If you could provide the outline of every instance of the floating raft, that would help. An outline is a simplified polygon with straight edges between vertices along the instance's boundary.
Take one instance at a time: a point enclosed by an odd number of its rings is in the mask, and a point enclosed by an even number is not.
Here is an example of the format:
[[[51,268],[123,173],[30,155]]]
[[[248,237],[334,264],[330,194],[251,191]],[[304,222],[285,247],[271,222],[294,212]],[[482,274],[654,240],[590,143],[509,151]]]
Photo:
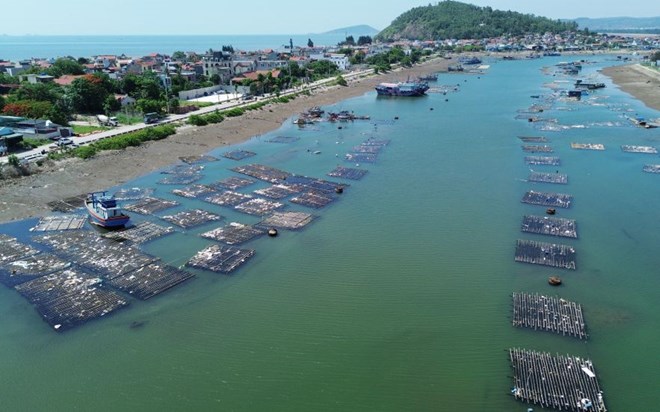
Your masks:
[[[363,178],[368,172],[368,171],[364,169],[350,168],[339,166],[327,174],[328,176],[335,177],[352,180],[359,180]]]
[[[257,237],[264,235],[266,231],[260,228],[235,222],[232,222],[227,225],[201,234],[202,237],[210,239],[230,245],[237,245],[251,240]]]
[[[169,169],[165,170],[160,173],[164,174],[185,175],[198,175],[204,168],[204,166],[198,165],[189,165],[186,164],[182,165],[176,165]]]
[[[528,177],[528,181],[535,182],[545,183],[560,184],[568,184],[568,178],[566,174],[554,173],[550,173],[532,172]]]
[[[354,162],[371,163],[375,163],[377,160],[377,154],[373,153],[348,153],[344,156],[346,161]]]
[[[516,244],[515,261],[520,262],[554,267],[572,270],[576,270],[576,254],[575,249],[571,246],[559,244],[555,244],[519,239]]]
[[[30,231],[45,231],[68,230],[74,230],[81,229],[84,225],[87,219],[87,217],[83,215],[60,215],[56,216],[47,216],[41,218],[36,226],[30,229]]]
[[[84,202],[87,197],[87,194],[82,194],[80,195],[71,197],[61,200],[52,201],[47,203],[52,212],[57,212],[68,213],[80,208],[84,207]]]
[[[258,216],[263,216],[286,206],[282,203],[278,202],[261,198],[254,198],[238,205],[233,208],[237,211],[248,214]]]
[[[546,206],[553,207],[570,208],[573,199],[572,195],[557,193],[544,192],[528,191],[522,198],[521,202],[529,204]]]
[[[212,194],[203,198],[204,201],[221,206],[232,207],[232,208],[253,198],[253,195],[245,194],[229,190],[218,193]]]
[[[583,150],[594,150],[601,151],[605,150],[605,146],[603,144],[585,143],[571,143],[571,147],[572,149]]]
[[[12,262],[5,263],[0,266],[0,282],[9,287],[14,287],[14,286],[51,273],[61,270],[69,266],[70,264],[54,255],[47,253],[38,253],[18,259]]]
[[[117,241],[129,241],[137,244],[144,243],[162,236],[173,233],[173,228],[163,226],[150,222],[144,222],[135,226],[119,231],[112,231],[104,235],[105,238],[111,239]]]
[[[200,251],[185,264],[191,267],[207,270],[218,273],[229,274],[244,264],[254,255],[255,251],[250,249],[240,249],[232,246],[216,245],[212,245]]]
[[[15,289],[32,303],[47,323],[56,330],[61,331],[80,325],[90,320],[107,315],[127,305],[129,303],[115,292],[106,289],[100,284],[101,280],[82,272],[68,269],[48,275],[17,285]]]
[[[179,205],[179,202],[152,197],[146,197],[130,205],[125,206],[124,209],[134,212],[147,215],[174,207]]]
[[[259,225],[263,227],[271,227],[291,230],[300,229],[312,222],[314,218],[312,214],[301,212],[274,212],[273,214],[263,219]]]
[[[576,220],[544,216],[536,216],[528,215],[523,217],[521,228],[521,231],[531,233],[554,236],[573,238],[577,238]]]
[[[211,162],[218,161],[219,159],[213,156],[207,155],[196,155],[192,156],[180,157],[179,159],[183,162],[189,165],[199,165],[199,164]]]
[[[229,177],[215,183],[208,185],[210,187],[217,190],[221,190],[225,189],[234,190],[248,186],[257,182],[252,179],[247,178],[235,177]]]
[[[644,165],[643,170],[643,171],[647,173],[660,174],[660,165]]]
[[[266,140],[266,142],[273,143],[292,143],[299,140],[299,137],[289,136],[277,136],[270,139]]]
[[[523,151],[529,153],[551,153],[554,151],[552,147],[547,145],[525,145],[521,146]]]
[[[115,192],[114,196],[116,200],[137,200],[149,197],[156,191],[152,188],[143,188],[135,187],[133,188],[125,189],[121,189]]]
[[[266,188],[253,191],[256,194],[273,199],[282,199],[294,194],[299,193],[299,189],[296,188],[291,185],[287,184],[276,184]]]
[[[307,190],[316,191],[320,191],[330,193],[336,193],[339,189],[343,190],[350,185],[343,183],[339,183],[316,178],[304,176],[294,175],[287,178],[287,184],[292,186],[299,191]]]
[[[546,137],[538,136],[519,136],[519,138],[522,142],[529,143],[545,143],[549,141]]]
[[[271,183],[279,183],[292,175],[291,173],[268,166],[257,164],[248,164],[250,165],[238,166],[230,170],[243,174]]]
[[[188,210],[182,211],[174,215],[170,215],[162,216],[162,219],[185,229],[201,225],[213,221],[218,221],[222,219],[222,216],[200,209],[196,209],[192,210]]]
[[[336,200],[336,196],[328,192],[316,190],[312,190],[293,197],[290,202],[304,206],[314,208],[316,209],[324,207]]]
[[[187,198],[199,198],[212,193],[216,192],[216,190],[210,186],[199,184],[192,184],[192,185],[179,189],[172,190],[172,193],[179,196]]]
[[[179,185],[190,184],[195,182],[199,180],[203,177],[201,174],[173,174],[160,180],[156,183],[167,185]]]
[[[39,251],[31,246],[23,244],[13,237],[0,233],[0,265],[14,261],[21,258],[37,254]]]
[[[560,157],[532,156],[525,157],[525,162],[530,165],[549,165],[556,166],[560,165]]]
[[[512,348],[509,352],[511,364],[513,369],[513,387],[511,392],[516,399],[531,404],[539,405],[544,408],[553,408],[561,410],[579,412],[591,411],[606,412],[602,391],[599,386],[594,366],[590,360],[572,356],[552,355],[548,353]]]
[[[621,149],[623,152],[634,153],[655,154],[659,153],[655,147],[647,146],[624,145],[623,146],[622,144]]]
[[[158,263],[154,263],[144,266],[124,275],[111,279],[108,284],[141,300],[145,300],[164,292],[180,284],[185,281],[194,277],[194,275],[188,272],[169,266]]]
[[[555,297],[551,297],[535,294],[517,293],[513,293],[513,326],[549,332],[577,338],[582,340],[587,338],[585,321],[583,317],[582,308],[580,304]]]
[[[240,150],[237,150],[233,151],[227,152],[223,154],[224,157],[233,160],[240,160],[251,157],[256,155],[256,153],[251,151]]]

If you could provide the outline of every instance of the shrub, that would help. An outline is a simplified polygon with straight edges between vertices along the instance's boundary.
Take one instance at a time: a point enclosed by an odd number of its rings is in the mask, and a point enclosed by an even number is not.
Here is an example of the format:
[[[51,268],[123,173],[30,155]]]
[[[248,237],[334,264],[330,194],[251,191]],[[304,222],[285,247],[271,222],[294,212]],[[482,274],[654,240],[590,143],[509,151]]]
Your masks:
[[[199,115],[191,115],[188,119],[188,123],[195,126],[204,126],[208,124],[207,120],[203,117]]]
[[[82,146],[75,149],[74,148],[73,155],[75,156],[83,159],[87,159],[93,157],[97,152],[96,148],[90,145],[86,145],[88,146]]]

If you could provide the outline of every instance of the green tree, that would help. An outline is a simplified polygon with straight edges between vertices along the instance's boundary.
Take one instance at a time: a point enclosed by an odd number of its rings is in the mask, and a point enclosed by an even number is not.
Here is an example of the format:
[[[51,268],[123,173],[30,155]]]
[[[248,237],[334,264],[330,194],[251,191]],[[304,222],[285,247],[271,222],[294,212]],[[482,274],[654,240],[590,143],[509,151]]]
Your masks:
[[[308,38],[307,47],[312,48],[314,47],[314,44],[312,40],[310,39],[312,38]]]
[[[121,108],[121,104],[113,94],[109,94],[106,98],[103,104],[103,112],[107,114],[110,114],[119,111]]]
[[[179,61],[183,61],[185,62],[187,58],[186,53],[182,51],[175,51],[172,55],[172,59],[175,60]]]
[[[360,46],[366,45],[368,44],[372,44],[372,38],[369,36],[361,36],[358,38],[357,45]]]
[[[120,90],[124,93],[133,97],[137,96],[137,91],[139,88],[139,80],[137,76],[133,74],[126,74],[121,81],[120,86]]]
[[[221,78],[219,74],[215,73],[214,74],[210,76],[210,81],[215,85],[219,85],[221,82]]]
[[[13,154],[8,156],[8,162],[11,166],[18,167],[19,167],[20,163],[20,161],[18,157],[15,155]]]
[[[20,87],[12,96],[12,100],[18,101],[25,100],[48,101],[48,102],[55,103],[61,95],[62,91],[59,85],[51,83],[38,83],[34,84],[28,83],[23,83]]]
[[[164,104],[163,100],[157,99],[159,100],[149,99],[138,99],[136,105],[137,107],[143,114],[148,113],[156,112],[157,113],[162,113]]]
[[[103,112],[103,106],[109,94],[108,90],[104,86],[104,81],[100,77],[91,75],[75,79],[69,87],[68,92],[71,97],[74,109],[78,112],[83,113],[98,113]]]
[[[0,111],[1,113],[4,107],[6,102],[4,97],[1,94],[0,97]]]
[[[50,67],[47,72],[51,75],[57,77],[64,75],[80,75],[84,74],[84,67],[76,60],[72,58],[58,58]]]

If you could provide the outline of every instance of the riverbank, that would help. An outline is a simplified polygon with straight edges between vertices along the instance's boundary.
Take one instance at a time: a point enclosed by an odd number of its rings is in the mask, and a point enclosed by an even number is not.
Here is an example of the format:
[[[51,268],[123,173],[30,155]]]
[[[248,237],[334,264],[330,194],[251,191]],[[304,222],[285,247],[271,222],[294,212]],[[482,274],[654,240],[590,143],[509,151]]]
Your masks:
[[[116,186],[179,161],[180,157],[204,154],[218,147],[236,144],[278,128],[289,118],[313,106],[325,106],[372,91],[379,82],[402,80],[437,71],[446,71],[452,60],[435,59],[410,68],[353,81],[345,87],[338,86],[316,91],[309,96],[300,96],[286,104],[270,104],[261,110],[247,112],[240,117],[228,118],[221,123],[202,127],[183,126],[178,129],[176,134],[165,139],[115,152],[103,152],[90,159],[69,159],[58,162],[46,161],[39,173],[19,178],[0,181],[0,223],[45,215],[51,211],[46,203]]]
[[[660,72],[654,70],[637,64],[632,65],[608,67],[602,70],[603,74],[611,78],[614,83],[623,91],[630,94],[650,108],[660,111]]]

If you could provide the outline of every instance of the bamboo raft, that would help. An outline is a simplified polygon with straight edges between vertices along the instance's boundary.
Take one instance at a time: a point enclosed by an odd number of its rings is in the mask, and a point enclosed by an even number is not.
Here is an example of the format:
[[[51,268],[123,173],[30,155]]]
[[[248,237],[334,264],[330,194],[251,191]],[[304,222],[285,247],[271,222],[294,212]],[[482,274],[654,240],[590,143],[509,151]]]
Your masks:
[[[9,263],[3,263],[0,267],[0,282],[9,287],[13,287],[17,285],[31,280],[63,269],[69,266],[70,264],[54,255],[47,253],[39,253],[24,257]]]
[[[603,144],[587,143],[575,143],[575,142],[570,144],[572,149],[581,150],[592,150],[601,151],[605,150],[605,146]]]
[[[166,227],[150,222],[143,222],[135,226],[122,230],[112,231],[104,235],[105,238],[111,239],[117,241],[128,241],[137,244],[144,243],[154,239],[160,237],[170,234],[174,231],[172,227]]]
[[[574,248],[567,245],[546,243],[519,239],[516,244],[515,259],[516,262],[527,263],[548,266],[565,269],[576,270],[576,253]]]
[[[566,174],[554,173],[550,173],[532,172],[528,177],[528,181],[533,182],[543,183],[562,184],[568,184],[568,178]]]
[[[134,188],[123,189],[117,190],[114,194],[115,199],[123,201],[126,200],[138,200],[153,195],[155,190],[152,188],[146,188],[132,187]]]
[[[251,240],[262,235],[267,234],[265,230],[260,228],[235,222],[232,222],[227,225],[201,234],[200,236],[205,238],[210,239],[230,245],[237,245]]]
[[[607,412],[602,391],[599,386],[593,363],[589,360],[568,355],[564,356],[560,355],[553,356],[549,353],[539,352],[515,348],[510,348],[509,353],[510,361],[514,372],[512,394],[517,400],[547,408],[553,408],[563,411],[586,412]]]
[[[527,153],[551,153],[554,151],[552,147],[548,145],[525,145],[521,146],[523,151]]]
[[[153,214],[157,212],[171,208],[179,205],[179,202],[152,197],[145,197],[132,204],[125,206],[124,209],[134,212],[147,215]]]
[[[218,221],[223,219],[223,217],[219,215],[200,209],[196,209],[192,210],[185,210],[173,215],[168,215],[160,217],[164,220],[185,229],[201,225],[213,221]]]
[[[526,156],[524,160],[525,160],[526,164],[531,165],[549,165],[556,166],[560,165],[560,157],[537,156]]]
[[[301,212],[275,212],[261,221],[258,226],[267,227],[271,227],[291,230],[300,229],[312,222],[314,218],[312,214]]]
[[[131,295],[141,300],[146,300],[170,289],[190,279],[194,278],[194,275],[185,271],[156,262],[137,269],[134,271],[115,278],[109,281],[108,284],[113,287]]]
[[[573,199],[572,195],[558,193],[529,191],[523,196],[521,202],[523,203],[552,207],[570,208]]]
[[[256,155],[256,153],[251,151],[240,150],[237,150],[233,151],[227,152],[223,154],[224,157],[233,160],[240,160],[251,157]]]
[[[622,144],[621,149],[623,152],[632,153],[653,154],[657,154],[658,152],[656,148],[651,146],[643,146],[627,145],[623,145]]]
[[[570,219],[541,216],[525,215],[523,219],[521,227],[522,232],[532,233],[544,235],[574,238],[578,238],[576,224],[575,220]]]
[[[232,246],[216,245],[212,245],[200,251],[189,260],[185,265],[218,273],[229,274],[244,264],[254,255],[255,251],[250,249],[240,249]]]
[[[266,142],[273,143],[292,143],[297,141],[301,138],[297,137],[291,136],[277,136],[267,140],[266,141]]]
[[[644,172],[649,173],[656,174],[660,174],[660,165],[644,165],[643,170]]]
[[[520,136],[518,137],[522,142],[527,143],[546,143],[549,141],[546,137],[538,136]]]
[[[84,225],[87,219],[87,216],[81,215],[60,215],[56,216],[46,216],[41,218],[35,227],[31,228],[30,231],[47,231],[70,230],[74,230],[81,229]]]
[[[287,184],[276,184],[263,189],[255,190],[254,193],[268,198],[275,199],[282,199],[294,194],[299,193],[299,190],[291,185]]]
[[[233,176],[208,185],[210,187],[216,190],[236,190],[256,183],[256,181],[252,179]]]
[[[199,198],[216,192],[217,190],[209,186],[200,184],[193,184],[184,188],[176,189],[172,190],[172,193],[178,196],[189,198]]]
[[[345,156],[345,160],[350,162],[375,163],[378,157],[376,153],[347,153]]]
[[[207,155],[195,155],[191,156],[181,157],[179,159],[183,162],[189,165],[199,165],[199,164],[211,162],[218,161],[219,159],[213,156]]]
[[[291,173],[278,169],[272,167],[259,164],[247,164],[249,165],[238,166],[231,169],[232,171],[253,177],[273,184],[280,183],[284,180],[293,175]]]
[[[368,172],[366,169],[349,168],[341,166],[337,166],[335,169],[327,174],[328,176],[335,177],[352,180],[359,180],[363,178]]]
[[[512,323],[514,327],[526,328],[554,333],[577,338],[581,340],[586,340],[588,336],[586,332],[586,327],[582,312],[582,308],[580,304],[555,297],[546,296],[535,294],[517,293],[513,293],[513,318]]]
[[[258,216],[263,216],[281,208],[285,207],[285,204],[271,200],[267,200],[262,198],[254,198],[238,205],[234,207],[235,210],[244,213],[251,215]]]
[[[158,184],[169,185],[179,185],[190,184],[195,182],[199,180],[203,177],[201,174],[172,174],[162,179],[157,182]]]
[[[65,199],[48,202],[47,205],[53,212],[57,212],[68,213],[80,208],[84,207],[84,202],[87,197],[87,194],[81,194],[81,195],[70,197]]]
[[[229,190],[227,190],[221,193],[217,193],[206,196],[202,199],[207,202],[218,205],[232,208],[250,200],[253,199],[253,195],[245,194]]]
[[[327,192],[320,191],[316,190],[311,190],[296,196],[291,199],[290,202],[304,206],[317,209],[322,208],[326,206],[336,200],[338,198],[336,196]]]

